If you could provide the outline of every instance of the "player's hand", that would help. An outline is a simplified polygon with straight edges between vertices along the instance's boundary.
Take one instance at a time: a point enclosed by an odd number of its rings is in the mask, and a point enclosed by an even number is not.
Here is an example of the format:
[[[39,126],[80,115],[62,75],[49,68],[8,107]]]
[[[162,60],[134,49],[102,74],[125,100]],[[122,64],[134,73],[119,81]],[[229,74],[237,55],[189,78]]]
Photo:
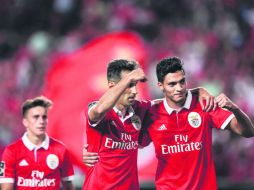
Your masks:
[[[205,88],[199,88],[199,101],[201,105],[202,109],[203,110],[207,112],[212,111],[210,110],[215,110],[217,106],[217,102],[215,101],[215,97],[210,94]],[[204,103],[205,101],[205,105]]]
[[[89,152],[87,151],[88,147],[88,144],[86,144],[83,146],[82,155],[82,159],[86,166],[91,167],[92,167],[98,162],[99,158],[98,153],[94,152]]]
[[[138,68],[134,70],[129,73],[128,76],[129,77],[131,82],[137,82],[139,81],[143,82],[147,81],[145,74],[142,68]]]
[[[217,96],[215,100],[219,107],[225,108],[232,111],[235,110],[239,109],[237,105],[232,102],[225,94],[221,93],[221,94]]]

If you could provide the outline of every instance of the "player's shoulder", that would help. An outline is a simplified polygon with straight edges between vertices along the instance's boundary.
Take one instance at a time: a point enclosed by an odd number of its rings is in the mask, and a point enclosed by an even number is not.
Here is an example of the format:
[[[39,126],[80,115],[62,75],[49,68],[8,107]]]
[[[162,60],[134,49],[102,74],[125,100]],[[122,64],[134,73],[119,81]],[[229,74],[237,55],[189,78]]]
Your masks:
[[[192,101],[198,101],[199,95],[195,93],[192,93],[191,91]]]
[[[24,146],[21,139],[19,139],[15,141],[5,147],[5,152],[9,151],[7,152],[13,152],[13,153],[17,152],[21,150],[22,146]]]
[[[138,104],[150,104],[151,102],[151,100],[135,100],[134,102]]]
[[[164,105],[163,107],[164,98],[160,99],[155,99],[151,101],[151,105],[149,110],[151,111],[149,112],[155,111],[159,111],[157,110],[163,109]]]
[[[161,105],[163,103],[164,99],[165,98],[161,98],[159,99],[155,99],[151,101],[151,107],[157,107]]]
[[[186,101],[186,104],[189,105],[190,105],[190,110],[194,110],[193,109],[197,110],[202,111],[202,109],[201,105],[199,101],[199,95],[196,93],[192,93],[191,90],[188,94]]]
[[[142,108],[146,109],[150,107],[151,105],[151,101],[149,100],[135,100],[133,105],[131,106],[135,109],[138,108],[136,109],[141,108],[142,110]]]
[[[59,148],[66,149],[66,145],[61,141],[52,137],[49,138],[50,144],[50,146],[53,146]]]
[[[7,149],[7,147],[11,149],[19,147],[18,148],[22,145],[22,139],[19,139],[14,141],[6,147]]]

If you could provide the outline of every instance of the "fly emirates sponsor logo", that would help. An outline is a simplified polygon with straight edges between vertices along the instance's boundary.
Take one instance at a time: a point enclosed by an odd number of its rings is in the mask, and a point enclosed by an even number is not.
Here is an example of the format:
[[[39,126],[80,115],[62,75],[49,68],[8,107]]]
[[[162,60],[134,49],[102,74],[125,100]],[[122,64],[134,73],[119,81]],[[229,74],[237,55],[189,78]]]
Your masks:
[[[132,140],[132,136],[130,134],[122,133],[121,134],[121,140],[119,141],[115,141],[112,139],[108,137],[106,137],[105,143],[105,147],[106,147],[110,149],[119,149],[126,150],[137,149],[138,147],[138,141],[134,141]]]
[[[166,144],[161,145],[162,153],[162,154],[166,155],[167,154],[174,154],[178,153],[185,152],[197,151],[202,149],[202,141],[198,142],[188,142],[188,135],[174,135],[175,144],[171,145],[164,145]]]
[[[17,186],[30,187],[47,187],[54,186],[56,185],[55,180],[57,179],[52,179],[44,178],[44,172],[36,171],[38,170],[33,170],[31,173],[31,178],[25,178],[18,176]]]

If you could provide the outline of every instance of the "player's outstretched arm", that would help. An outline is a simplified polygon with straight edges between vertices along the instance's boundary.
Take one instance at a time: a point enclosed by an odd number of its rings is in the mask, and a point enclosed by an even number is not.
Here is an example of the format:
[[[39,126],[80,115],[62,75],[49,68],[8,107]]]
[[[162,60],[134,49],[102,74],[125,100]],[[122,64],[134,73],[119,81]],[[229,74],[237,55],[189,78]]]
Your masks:
[[[233,118],[227,127],[227,128],[231,130],[237,134],[248,138],[249,137],[253,137],[254,135],[254,127],[252,122],[247,114],[245,113],[234,103],[224,94],[223,93],[216,97],[216,102],[217,102],[219,107],[225,108],[232,112],[235,116],[235,118]]]
[[[123,77],[119,82],[109,81],[109,86],[110,88],[106,92],[100,99],[96,105],[92,108],[91,109],[88,114],[90,121],[95,122],[99,121],[103,118],[107,111],[108,111],[113,108],[116,103],[123,92],[133,83],[135,83],[139,81],[144,81],[146,80],[145,75],[142,69],[140,68],[139,68],[132,71]]]
[[[210,110],[215,110],[217,106],[217,104],[215,100],[215,97],[210,94],[205,88],[201,87],[197,87],[197,88],[190,89],[192,93],[197,93],[199,96],[199,101],[201,105],[202,109],[203,110],[207,112],[212,111]],[[205,105],[204,103],[205,100]]]

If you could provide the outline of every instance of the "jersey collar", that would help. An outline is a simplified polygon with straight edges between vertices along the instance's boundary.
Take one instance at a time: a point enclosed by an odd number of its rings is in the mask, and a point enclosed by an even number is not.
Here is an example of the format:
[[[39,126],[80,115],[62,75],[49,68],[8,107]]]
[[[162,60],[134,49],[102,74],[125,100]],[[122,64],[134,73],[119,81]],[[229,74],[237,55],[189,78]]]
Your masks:
[[[115,107],[113,107],[113,109],[119,117],[120,118],[122,122],[133,116],[135,113],[134,109],[133,109],[131,105],[130,107],[128,107],[127,115],[123,116],[122,112],[118,109]]]
[[[169,106],[166,100],[166,98],[164,98],[163,103],[166,110],[169,114],[170,114],[174,111],[178,112],[184,108],[189,109],[190,109],[192,99],[192,95],[190,91],[188,89],[187,93],[187,97],[185,102],[181,109],[178,110],[178,111],[174,109]]]
[[[47,150],[49,146],[49,138],[47,134],[45,138],[45,139],[40,146],[35,145],[29,140],[27,136],[27,132],[23,135],[22,140],[23,142],[26,147],[31,151],[35,149],[45,148],[43,149]]]

